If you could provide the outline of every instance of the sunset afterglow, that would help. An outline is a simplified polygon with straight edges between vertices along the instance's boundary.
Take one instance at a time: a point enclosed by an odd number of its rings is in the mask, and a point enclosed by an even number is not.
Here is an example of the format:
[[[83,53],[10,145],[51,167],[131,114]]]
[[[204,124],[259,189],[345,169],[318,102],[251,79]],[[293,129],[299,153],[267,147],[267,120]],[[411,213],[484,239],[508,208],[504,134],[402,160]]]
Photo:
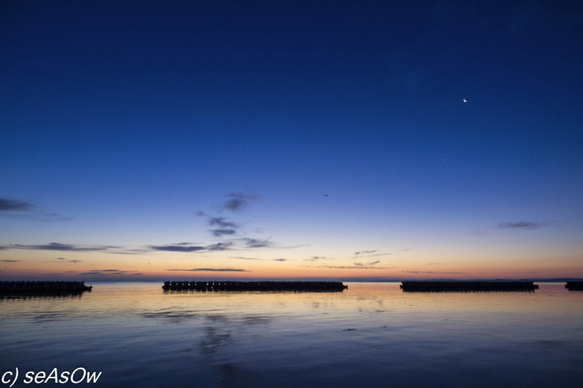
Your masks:
[[[134,7],[130,2],[14,2],[3,10],[0,119],[0,279],[153,280],[188,279],[294,279],[385,280],[440,278],[583,278],[583,89],[580,14],[566,6],[544,1],[536,6],[474,4],[454,11],[439,2],[425,4],[384,2],[260,2],[253,6],[197,2],[144,2]]]

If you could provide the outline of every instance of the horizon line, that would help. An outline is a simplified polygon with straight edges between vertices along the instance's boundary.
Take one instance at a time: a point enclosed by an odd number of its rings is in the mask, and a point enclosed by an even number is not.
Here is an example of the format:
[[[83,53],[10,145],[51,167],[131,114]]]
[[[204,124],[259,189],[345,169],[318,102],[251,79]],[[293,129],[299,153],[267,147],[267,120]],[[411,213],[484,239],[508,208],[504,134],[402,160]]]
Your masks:
[[[139,277],[95,277],[90,279],[76,278],[75,276],[75,280],[88,283],[95,282],[99,283],[112,282],[142,282],[149,283],[154,282],[177,281],[280,281],[337,281],[351,283],[394,283],[410,281],[527,281],[547,283],[556,282],[583,281],[583,277],[486,277],[464,278],[380,278],[354,277],[345,278],[333,277],[274,277],[252,278],[225,278],[199,277],[185,278]],[[26,278],[18,276],[16,277],[8,277],[0,280],[1,281],[69,281],[74,277],[66,277],[60,278],[52,276],[35,276]]]

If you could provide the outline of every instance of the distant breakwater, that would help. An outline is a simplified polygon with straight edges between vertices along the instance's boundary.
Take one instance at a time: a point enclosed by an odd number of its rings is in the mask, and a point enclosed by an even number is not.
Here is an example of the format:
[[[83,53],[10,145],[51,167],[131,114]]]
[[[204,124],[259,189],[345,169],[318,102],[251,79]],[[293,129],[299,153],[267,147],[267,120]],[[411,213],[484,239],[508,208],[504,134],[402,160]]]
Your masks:
[[[25,295],[30,294],[72,294],[81,293],[87,291],[91,291],[92,286],[86,286],[83,281],[0,281],[0,295],[8,295],[21,294]]]
[[[565,284],[565,288],[566,288],[570,291],[583,291],[583,282],[568,282]]]
[[[162,287],[166,291],[199,291],[203,292],[224,291],[242,292],[247,291],[261,291],[306,292],[340,292],[349,287],[340,282],[326,282],[304,281],[166,281]]]
[[[532,292],[539,287],[532,282],[522,281],[517,282],[515,281],[403,281],[401,287],[404,292]]]

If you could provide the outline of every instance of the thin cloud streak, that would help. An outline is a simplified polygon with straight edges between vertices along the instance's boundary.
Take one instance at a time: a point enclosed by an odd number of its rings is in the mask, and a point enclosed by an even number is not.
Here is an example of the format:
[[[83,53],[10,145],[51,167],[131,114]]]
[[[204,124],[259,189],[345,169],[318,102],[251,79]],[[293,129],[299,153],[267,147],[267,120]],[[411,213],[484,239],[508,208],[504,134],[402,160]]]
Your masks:
[[[135,271],[130,271],[115,269],[104,269],[100,270],[93,270],[85,272],[80,273],[80,275],[88,276],[93,277],[108,277],[112,276],[116,277],[123,276],[143,276],[143,273]]]
[[[249,271],[244,269],[232,268],[194,268],[190,269],[168,269],[165,271],[180,272],[251,272]]]
[[[519,229],[532,230],[546,227],[550,224],[548,222],[526,221],[519,221],[517,222],[503,222],[498,224],[498,227],[502,229]]]
[[[224,243],[218,243],[208,246],[207,245],[207,250],[212,251],[224,251],[229,249],[229,248],[234,244],[230,242],[226,242]]]
[[[46,263],[71,263],[75,264],[81,262],[82,262],[82,260],[74,259],[69,260],[62,257],[60,257],[54,260],[48,260],[43,262]]]
[[[234,256],[233,256],[229,258],[232,259],[240,260],[255,261],[263,261],[263,259],[250,257]]]
[[[150,246],[151,249],[159,251],[176,252],[193,252],[206,250],[206,248],[202,246],[193,246],[171,245],[167,245],[165,246]]]
[[[266,259],[257,258],[249,257],[235,256],[229,258],[239,260],[258,261],[268,261],[285,262],[289,260],[284,258]]]
[[[236,234],[236,230],[232,229],[213,229],[215,230],[211,230],[212,234],[216,237],[231,236]]]
[[[355,256],[364,255],[368,255],[378,252],[375,250],[364,250],[362,251],[358,251],[354,253]]]
[[[2,198],[0,198],[0,216],[7,218],[22,219],[32,221],[49,222],[53,222],[74,220],[76,218],[61,216],[52,212],[48,212],[38,208],[33,204],[28,202],[17,200]]]
[[[12,249],[35,250],[41,250],[64,251],[84,252],[97,251],[106,251],[110,249],[115,249],[120,247],[110,246],[77,246],[68,244],[54,243],[48,243],[50,244],[32,245],[25,245],[17,244],[5,246],[4,245],[3,249]]]
[[[362,265],[359,263],[355,263],[355,265],[349,266],[351,265],[343,266],[320,266],[315,268],[332,269],[350,269],[369,270],[381,270],[395,268],[393,267],[382,267],[370,266]]]
[[[273,245],[267,240],[262,240],[251,238],[244,238],[243,240],[248,248],[258,248],[269,247]]]
[[[307,259],[303,259],[303,261],[312,262],[323,261],[330,260],[334,260],[334,258],[329,258],[322,256],[313,256]]]
[[[233,243],[226,242],[228,243],[218,243],[206,246],[190,245],[188,243],[184,243],[172,245],[158,246],[150,246],[150,248],[157,251],[178,252],[190,253],[191,252],[217,251],[223,251],[229,249]]]
[[[33,244],[29,245],[19,244],[0,246],[0,250],[18,249],[19,250],[44,250],[53,251],[76,252],[102,252],[112,254],[144,254],[155,251],[176,252],[190,253],[193,252],[203,252],[224,251],[229,249],[234,244],[231,242],[221,242],[209,245],[193,245],[190,243],[183,243],[164,245],[152,245],[141,248],[135,248],[119,246],[114,246],[96,245],[90,246],[82,245],[66,244],[53,242],[48,244]]]
[[[0,198],[0,211],[4,212],[5,211],[26,211],[30,210],[35,207],[31,204],[27,202],[17,200],[13,200],[4,198]]]
[[[373,270],[390,269],[395,267],[389,266],[390,267],[384,266],[376,266],[382,262],[379,260],[371,262],[365,263],[356,262],[351,265],[337,265],[339,266],[323,265],[316,268],[335,269],[352,269]]]
[[[392,255],[392,253],[391,252],[387,252],[383,253],[376,250],[367,250],[363,251],[359,251],[354,253],[354,257],[356,258],[373,257],[379,257],[383,256]]]
[[[237,228],[240,226],[234,222],[228,221],[223,217],[211,217],[209,216],[208,222],[210,226],[218,226],[222,228]]]

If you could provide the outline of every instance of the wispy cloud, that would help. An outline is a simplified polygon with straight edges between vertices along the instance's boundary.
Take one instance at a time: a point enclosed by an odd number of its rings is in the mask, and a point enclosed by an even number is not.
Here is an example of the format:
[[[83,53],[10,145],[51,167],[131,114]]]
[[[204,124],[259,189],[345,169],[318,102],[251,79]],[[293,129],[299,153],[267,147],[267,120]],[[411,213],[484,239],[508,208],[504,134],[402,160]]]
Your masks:
[[[367,255],[372,254],[378,251],[374,250],[364,250],[362,251],[358,251],[353,254],[356,256],[363,255]]]
[[[200,217],[205,217],[210,228],[209,231],[214,237],[222,239],[224,242],[217,244],[217,250],[223,250],[233,245],[240,245],[241,243],[247,248],[261,248],[274,246],[268,239],[251,238],[249,237],[242,237],[247,235],[240,224],[225,217],[210,215],[202,211],[198,211],[194,213]],[[258,195],[239,192],[234,192],[226,195],[228,199],[221,204],[220,210],[228,210],[235,213],[249,206],[250,203],[258,199]]]
[[[257,200],[257,195],[242,193],[238,193],[233,193],[227,194],[228,200],[223,203],[223,207],[228,210],[235,212],[239,211],[247,207],[251,201]]]
[[[263,259],[251,257],[236,256],[232,256],[229,258],[239,260],[256,261],[263,261]]]
[[[193,268],[189,269],[168,269],[165,271],[180,272],[251,272],[249,271],[244,269],[234,268]]]
[[[450,271],[422,271],[412,270],[408,270],[406,271],[402,271],[403,273],[414,274],[429,274],[434,275],[432,274],[445,275],[455,275],[464,274],[464,272]]]
[[[245,238],[243,239],[242,239],[245,243],[247,247],[252,248],[258,248],[269,247],[273,244],[267,240],[262,240],[251,238]]]
[[[95,251],[106,251],[110,249],[114,249],[119,247],[109,246],[90,246],[74,245],[58,243],[48,243],[50,244],[32,245],[25,245],[17,244],[5,246],[2,248],[7,249],[39,250],[66,251],[84,252]]]
[[[178,252],[193,252],[216,251],[223,251],[228,249],[233,243],[218,243],[210,245],[205,246],[197,245],[193,245],[189,243],[180,243],[178,244],[158,246],[150,246],[150,248],[157,251]]]
[[[0,198],[0,212],[13,211],[27,211],[32,210],[34,206],[31,204],[27,202],[2,198]]]
[[[358,251],[354,253],[355,258],[370,257],[376,257],[390,255],[393,253],[387,252],[385,253],[379,252],[376,250],[361,250],[363,251]]]
[[[312,257],[302,260],[304,261],[313,262],[329,260],[335,260],[332,258],[329,259],[329,258],[322,256],[312,256]]]
[[[351,269],[370,270],[374,270],[389,269],[394,267],[388,266],[376,266],[381,263],[380,259],[376,261],[364,263],[356,262],[351,265],[342,265],[334,266],[328,265],[320,266],[317,268],[336,269]]]
[[[176,252],[193,252],[206,250],[207,249],[203,246],[195,246],[175,245],[167,245],[163,246],[150,246],[151,249],[159,251]]]
[[[71,263],[75,264],[81,262],[82,262],[82,260],[74,259],[68,259],[61,257],[58,258],[54,260],[48,260],[43,262],[50,263],[48,262],[59,263]]]
[[[317,268],[334,269],[350,269],[369,270],[376,270],[389,269],[394,267],[381,267],[369,266],[359,265],[359,263],[355,263],[355,265],[339,266],[321,266]]]
[[[532,230],[546,227],[550,224],[548,222],[526,221],[518,221],[516,222],[503,222],[498,224],[498,227],[504,229],[521,229]]]
[[[217,243],[212,245],[206,246],[207,250],[212,251],[224,251],[229,249],[233,244],[232,242],[226,242],[222,243]]]
[[[0,260],[0,262],[8,263],[12,263],[21,262],[21,260],[9,259],[3,259],[5,260]]]
[[[199,216],[207,218],[208,225],[215,228],[209,230],[213,236],[217,237],[232,236],[237,234],[237,230],[241,227],[237,223],[230,221],[223,217],[218,217],[210,216],[201,211],[195,213]]]
[[[239,225],[234,222],[226,220],[224,217],[212,217],[208,216],[208,222],[209,226],[213,226],[217,228],[211,229],[210,232],[216,237],[232,236],[236,234],[238,228],[239,230]]]
[[[234,249],[248,248],[255,249],[264,248],[273,246],[272,242],[266,239],[261,239],[247,237],[243,238],[237,238],[225,241],[221,241],[211,244],[200,244],[188,242],[184,242],[159,245],[150,245],[138,247],[124,246],[101,245],[66,244],[57,242],[53,242],[46,244],[22,244],[0,245],[0,250],[7,250],[11,249],[20,250],[43,251],[76,252],[101,252],[109,254],[129,254],[134,255],[147,254],[153,252],[199,253],[208,252],[219,252]],[[218,234],[221,236],[227,236],[231,234],[227,231]]]
[[[65,244],[57,243],[51,243],[47,244],[28,245],[18,244],[0,246],[0,250],[18,249],[23,250],[40,250],[59,251],[82,252],[89,252],[98,251],[111,254],[141,254],[151,252],[152,248],[136,248],[117,246],[82,245]]]
[[[58,214],[50,212],[39,212],[28,218],[33,221],[48,222],[53,222],[68,221],[75,220],[75,218],[73,217],[62,216]]]
[[[31,203],[19,200],[0,198],[0,215],[4,217],[30,220],[48,222],[73,220],[75,218],[61,216],[52,212],[48,212],[38,208],[38,207]]]
[[[135,271],[131,271],[115,269],[102,269],[100,270],[93,270],[85,272],[80,273],[80,275],[92,277],[103,277],[107,278],[114,277],[126,277],[143,276],[143,273]]]
[[[216,237],[218,237],[231,236],[236,234],[236,230],[234,229],[215,229],[210,232]]]
[[[91,245],[84,245],[66,244],[53,242],[48,244],[33,244],[29,245],[19,244],[0,246],[0,250],[16,249],[21,250],[41,250],[71,252],[94,252],[98,251],[113,254],[145,254],[154,251],[177,252],[189,253],[192,252],[204,252],[223,251],[228,249],[233,246],[234,242],[223,242],[207,245],[198,245],[190,243],[179,243],[164,245],[152,245],[145,247],[136,248],[119,246]],[[61,258],[57,260],[65,260]]]
[[[234,222],[228,221],[223,217],[212,217],[208,216],[208,222],[210,226],[217,226],[223,228],[237,228],[240,226]]]
[[[266,259],[250,257],[236,256],[234,256],[229,258],[239,260],[258,261],[269,261],[284,262],[289,260],[284,258]]]
[[[354,263],[355,265],[360,266],[373,266],[380,263],[380,260],[375,261],[366,263],[362,264],[364,263]]]

